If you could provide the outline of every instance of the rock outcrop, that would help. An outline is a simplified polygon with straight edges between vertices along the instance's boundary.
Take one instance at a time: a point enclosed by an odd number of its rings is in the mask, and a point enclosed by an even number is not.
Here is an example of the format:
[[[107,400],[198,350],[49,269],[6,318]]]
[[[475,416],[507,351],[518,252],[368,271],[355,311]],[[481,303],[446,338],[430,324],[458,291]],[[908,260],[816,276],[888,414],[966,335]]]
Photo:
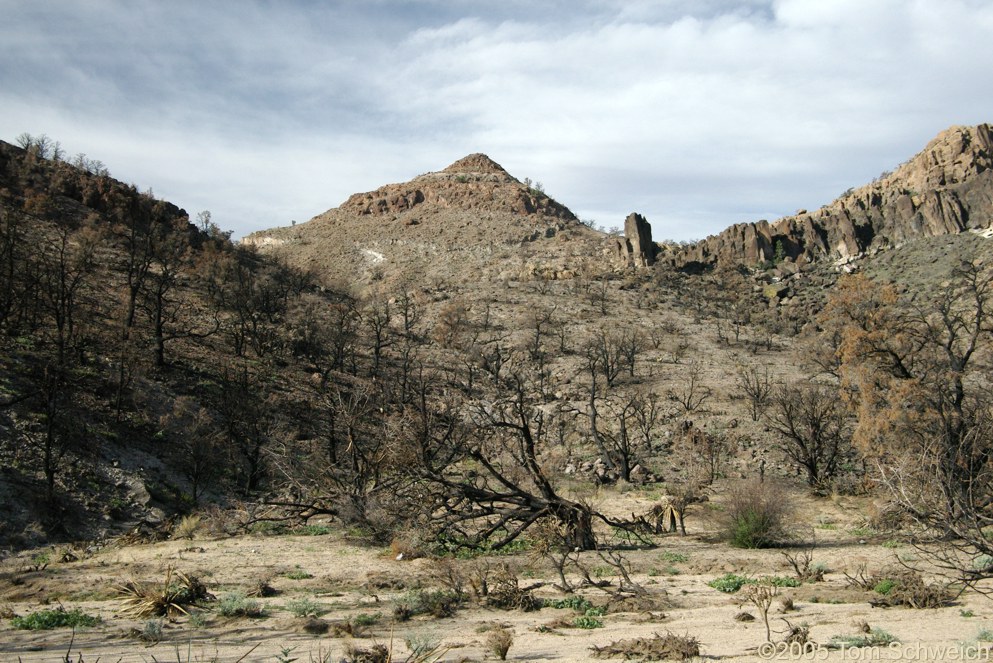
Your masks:
[[[614,252],[617,260],[625,266],[648,267],[655,263],[657,252],[657,248],[652,238],[651,225],[641,214],[632,213],[625,219],[624,236],[615,238]]]
[[[406,183],[385,185],[371,192],[353,194],[339,209],[341,212],[375,216],[394,216],[411,212],[420,205],[444,209],[469,209],[483,211],[501,211],[521,216],[538,215],[578,221],[572,212],[543,193],[520,182],[485,154],[476,153],[460,159],[441,171],[421,175]]]
[[[895,245],[914,237],[942,235],[989,228],[993,222],[993,131],[988,123],[973,127],[953,127],[941,133],[921,152],[894,171],[865,186],[848,192],[830,204],[812,212],[802,211],[770,223],[766,221],[737,224],[674,254],[670,261],[676,266],[687,269],[726,262],[751,266],[787,256],[801,262],[822,258],[846,260],[871,250]]]

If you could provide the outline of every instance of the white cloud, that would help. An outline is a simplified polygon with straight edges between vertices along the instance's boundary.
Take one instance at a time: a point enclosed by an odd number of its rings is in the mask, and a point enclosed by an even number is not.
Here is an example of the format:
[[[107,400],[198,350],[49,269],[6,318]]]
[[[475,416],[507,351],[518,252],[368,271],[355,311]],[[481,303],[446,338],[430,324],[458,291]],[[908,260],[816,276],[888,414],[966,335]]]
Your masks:
[[[660,236],[697,237],[736,222],[814,207],[907,158],[948,125],[989,121],[993,98],[990,69],[993,7],[977,0],[844,0],[569,2],[484,4],[462,0],[345,3],[177,2],[24,3],[0,0],[0,82],[0,138],[44,132],[107,163],[113,172],[194,211],[205,208],[238,234],[307,217],[341,203],[349,194],[439,168],[470,152],[485,151],[519,177],[530,176],[577,213],[612,226],[632,210],[647,214]]]

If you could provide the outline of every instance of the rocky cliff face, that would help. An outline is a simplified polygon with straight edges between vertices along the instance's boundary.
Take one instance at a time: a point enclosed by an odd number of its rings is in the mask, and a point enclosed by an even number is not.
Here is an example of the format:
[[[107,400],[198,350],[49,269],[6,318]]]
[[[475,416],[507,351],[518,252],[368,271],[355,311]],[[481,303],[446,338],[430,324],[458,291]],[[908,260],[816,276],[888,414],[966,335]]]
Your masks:
[[[812,212],[805,211],[775,221],[737,224],[675,254],[670,261],[677,267],[689,268],[726,262],[752,265],[784,257],[803,262],[822,258],[845,260],[873,249],[893,246],[913,237],[942,235],[990,228],[993,219],[993,132],[988,123],[974,127],[953,127],[941,133],[921,152],[893,172],[866,186],[850,191],[830,204]]]

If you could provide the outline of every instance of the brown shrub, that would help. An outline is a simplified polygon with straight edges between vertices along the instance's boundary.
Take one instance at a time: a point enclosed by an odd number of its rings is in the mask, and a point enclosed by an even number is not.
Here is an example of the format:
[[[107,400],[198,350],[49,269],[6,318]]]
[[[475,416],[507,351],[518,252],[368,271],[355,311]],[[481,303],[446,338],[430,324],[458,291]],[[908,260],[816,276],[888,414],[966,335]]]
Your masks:
[[[668,632],[664,635],[656,634],[649,638],[638,638],[616,641],[602,647],[593,646],[591,650],[595,658],[612,658],[635,659],[649,661],[672,660],[687,660],[700,656],[699,641],[695,638],[687,635],[681,636]]]

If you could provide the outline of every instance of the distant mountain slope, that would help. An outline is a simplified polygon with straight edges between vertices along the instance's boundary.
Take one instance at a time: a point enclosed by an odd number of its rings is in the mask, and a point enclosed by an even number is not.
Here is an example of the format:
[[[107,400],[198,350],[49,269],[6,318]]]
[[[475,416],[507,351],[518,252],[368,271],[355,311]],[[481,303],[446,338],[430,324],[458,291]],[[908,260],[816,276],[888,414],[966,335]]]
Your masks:
[[[737,224],[716,235],[674,253],[669,261],[677,267],[711,265],[723,262],[753,265],[774,259],[778,253],[804,262],[820,258],[842,260],[879,248],[896,245],[909,239],[989,229],[993,220],[993,134],[988,123],[973,127],[953,127],[941,133],[918,154],[892,172],[868,185],[850,191],[830,204],[811,212],[804,211],[775,221]]]
[[[412,279],[430,278],[482,280],[504,278],[567,277],[603,260],[603,235],[583,225],[571,211],[525,181],[521,182],[484,154],[472,154],[439,171],[421,175],[408,182],[385,185],[371,192],[354,194],[341,206],[328,211],[303,224],[258,232],[244,238],[243,243],[277,254],[300,267],[308,268],[333,279],[370,281],[393,277]]]

